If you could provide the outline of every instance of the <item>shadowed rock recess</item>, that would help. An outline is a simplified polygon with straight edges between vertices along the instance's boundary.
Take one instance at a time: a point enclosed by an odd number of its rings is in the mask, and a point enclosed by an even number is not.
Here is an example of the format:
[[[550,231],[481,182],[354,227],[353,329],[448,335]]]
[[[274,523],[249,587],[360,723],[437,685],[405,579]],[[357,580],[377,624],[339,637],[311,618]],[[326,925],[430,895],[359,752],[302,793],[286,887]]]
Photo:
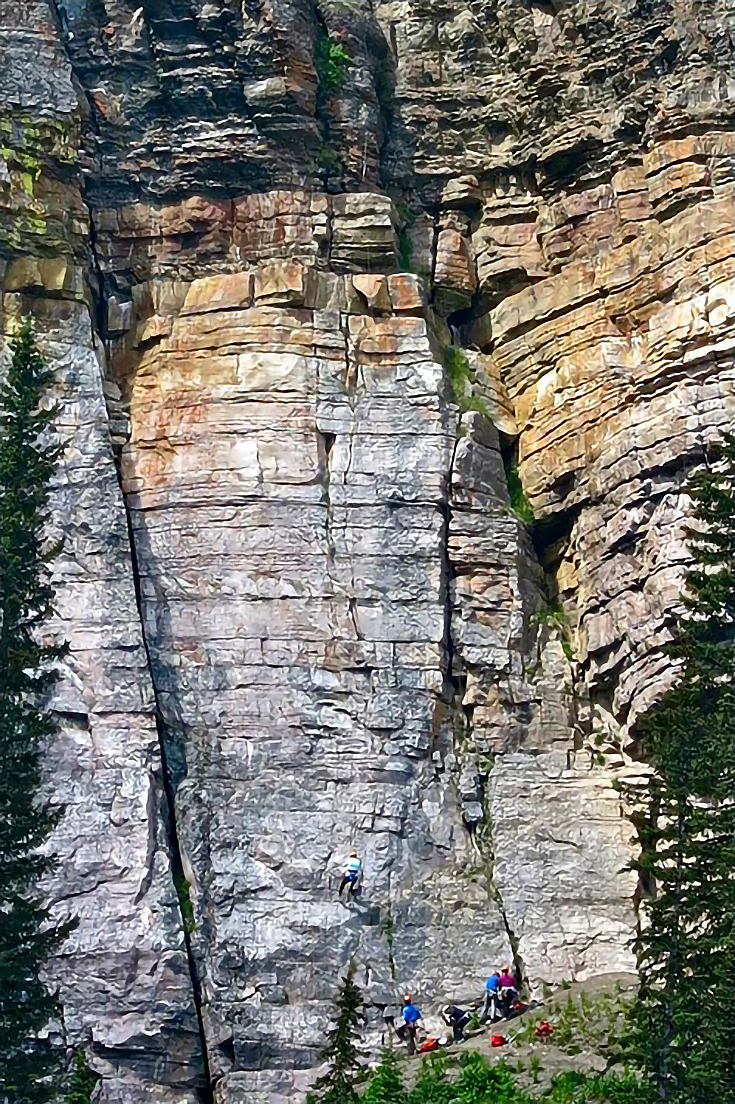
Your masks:
[[[686,564],[684,480],[734,414],[735,284],[733,258],[733,4],[723,0],[0,0],[0,279],[4,336],[23,312],[35,314],[43,351],[57,369],[65,459],[56,479],[54,526],[67,541],[56,567],[58,630],[71,643],[56,701],[62,735],[48,753],[49,791],[67,807],[54,844],[61,861],[48,892],[82,921],[50,971],[63,996],[66,1039],[87,1045],[105,1104],[283,1104],[300,1100],[313,1073],[341,966],[355,959],[375,1044],[406,985],[426,1011],[479,994],[487,968],[515,955],[530,983],[628,970],[639,888],[625,867],[637,844],[611,782],[636,773],[636,723],[674,677],[664,651]],[[335,896],[341,865],[351,845],[364,857],[364,890],[348,905]],[[340,45],[349,60],[324,70],[325,44]]]

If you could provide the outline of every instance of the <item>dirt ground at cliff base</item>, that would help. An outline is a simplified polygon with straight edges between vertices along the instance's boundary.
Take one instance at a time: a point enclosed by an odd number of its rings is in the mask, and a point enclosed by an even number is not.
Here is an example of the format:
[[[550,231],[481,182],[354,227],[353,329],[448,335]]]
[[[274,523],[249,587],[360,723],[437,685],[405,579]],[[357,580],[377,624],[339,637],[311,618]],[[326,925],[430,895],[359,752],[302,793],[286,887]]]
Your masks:
[[[531,1035],[532,1024],[545,1020],[554,1025],[558,1017],[553,1008],[571,999],[577,1008],[581,1008],[582,995],[594,1005],[601,999],[632,999],[637,986],[637,976],[629,973],[610,973],[560,987],[555,987],[549,996],[541,999],[520,1016],[466,1034],[466,1042],[459,1044],[450,1044],[431,1053],[445,1055],[451,1063],[468,1051],[480,1052],[492,1064],[502,1061],[506,1062],[516,1077],[519,1087],[540,1094],[548,1088],[555,1076],[571,1069],[586,1073],[600,1073],[605,1070],[612,1055],[609,1045],[587,1047],[573,1043],[563,1047],[554,1044],[553,1037],[539,1039]],[[402,1071],[407,1087],[411,1088],[417,1078],[421,1062],[428,1054],[411,1055],[400,1054]],[[490,1034],[501,1033],[509,1041],[505,1046],[495,1048],[490,1046]],[[530,1061],[535,1057],[540,1063],[533,1073]]]

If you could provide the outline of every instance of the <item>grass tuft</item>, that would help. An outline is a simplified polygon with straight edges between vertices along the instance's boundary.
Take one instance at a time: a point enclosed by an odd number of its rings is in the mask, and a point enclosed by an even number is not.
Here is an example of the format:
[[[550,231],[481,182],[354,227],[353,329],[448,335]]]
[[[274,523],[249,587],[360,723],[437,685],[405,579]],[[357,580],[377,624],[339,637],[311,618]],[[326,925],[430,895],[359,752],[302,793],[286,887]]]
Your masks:
[[[454,345],[444,347],[444,364],[450,383],[453,399],[462,414],[472,410],[482,414],[486,417],[490,418],[489,408],[483,398],[474,392],[477,384],[466,354],[462,349]]]
[[[527,526],[531,527],[535,521],[535,516],[530,502],[525,493],[517,467],[510,464],[506,469],[506,478],[511,507],[516,514]]]
[[[174,883],[180,907],[182,917],[187,934],[192,934],[195,929],[195,923],[193,907],[190,894],[190,885],[183,873],[174,876]]]

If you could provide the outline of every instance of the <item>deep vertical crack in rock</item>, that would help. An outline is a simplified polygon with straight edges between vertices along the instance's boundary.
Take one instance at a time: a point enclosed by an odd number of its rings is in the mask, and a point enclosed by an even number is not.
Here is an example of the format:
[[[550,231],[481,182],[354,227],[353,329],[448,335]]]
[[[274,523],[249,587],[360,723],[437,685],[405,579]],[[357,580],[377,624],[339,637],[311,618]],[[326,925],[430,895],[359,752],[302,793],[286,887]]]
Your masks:
[[[459,673],[455,659],[458,653],[453,631],[453,615],[456,596],[453,585],[456,576],[450,550],[450,535],[452,516],[452,485],[459,437],[454,445],[447,475],[445,498],[442,504],[444,519],[442,543],[445,613],[445,637],[447,660],[447,680],[451,688],[449,707],[452,720],[452,740],[456,745],[457,735],[454,719],[460,709],[462,720],[462,738],[466,743],[471,737],[474,707],[465,705],[464,699],[468,677]],[[483,839],[478,838],[479,834],[466,824],[467,829],[482,863],[488,896],[496,906],[508,939],[517,976],[522,977],[524,973],[523,961],[520,955],[518,937],[510,924],[500,888],[495,877],[494,858],[493,825],[491,811],[487,797],[489,774],[482,777],[482,792],[485,821],[483,828]],[[454,746],[457,759],[461,764],[461,757]]]
[[[496,904],[504,926],[512,953],[515,975],[520,978],[524,978],[524,966],[519,949],[520,945],[518,936],[510,925],[501,892],[493,873],[490,885],[490,892]]]
[[[202,1009],[201,986],[186,919],[177,886],[185,879],[177,826],[174,789],[168,767],[166,748],[165,723],[160,705],[149,643],[146,632],[136,545],[131,516],[123,486],[119,455],[113,456],[127,527],[129,549],[136,603],[146,663],[154,700],[155,719],[161,762],[162,783],[166,806],[166,826],[169,846],[168,850],[173,890],[177,897],[199,1035],[204,1084],[196,1088],[202,1104],[213,1104],[213,1089]],[[94,277],[92,284],[92,316],[93,332],[102,339],[106,323],[106,299],[103,273],[97,250],[97,231],[92,207],[87,196],[87,177],[83,175],[80,195],[89,219],[89,268]],[[58,0],[48,0],[52,17],[56,22],[69,65],[80,94],[85,97],[89,110],[89,125],[95,140],[98,136],[94,101],[77,73],[72,55],[68,48],[68,25],[64,9]]]
[[[195,1008],[199,1030],[202,1060],[205,1083],[199,1090],[202,1104],[212,1104],[214,1087],[212,1081],[202,1007],[201,983],[183,905],[178,887],[186,881],[178,833],[174,786],[169,768],[166,746],[166,724],[160,702],[152,657],[146,631],[136,544],[130,509],[125,496],[119,464],[120,459],[116,457],[116,465],[127,525],[134,585],[144,650],[153,693],[156,725],[160,752],[163,790],[166,802],[166,811],[172,881],[179,905],[179,909]]]

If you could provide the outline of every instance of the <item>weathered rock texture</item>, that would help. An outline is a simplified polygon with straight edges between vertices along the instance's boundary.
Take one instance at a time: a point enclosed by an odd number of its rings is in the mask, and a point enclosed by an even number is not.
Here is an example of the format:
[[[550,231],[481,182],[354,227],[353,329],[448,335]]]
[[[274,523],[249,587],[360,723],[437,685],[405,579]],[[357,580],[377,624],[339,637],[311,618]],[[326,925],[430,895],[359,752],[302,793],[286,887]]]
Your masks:
[[[0,69],[0,228],[4,333],[23,310],[37,314],[42,347],[58,366],[67,452],[58,483],[56,523],[68,538],[59,573],[58,628],[72,644],[57,702],[63,734],[49,754],[49,784],[69,808],[56,843],[62,861],[49,893],[83,922],[52,971],[63,993],[69,1044],[87,1043],[105,1102],[299,1100],[313,1070],[341,966],[355,959],[376,1042],[404,986],[411,986],[430,1019],[443,999],[476,995],[488,968],[513,954],[531,981],[628,969],[637,885],[623,870],[636,845],[611,781],[635,767],[636,722],[674,678],[663,651],[686,560],[684,480],[733,413],[733,11],[726,0],[319,0],[108,0],[0,1],[6,56]],[[363,893],[349,904],[335,896],[342,862],[353,844],[366,864]],[[314,61],[318,35],[341,44],[351,59],[333,88]],[[191,934],[180,919],[173,874],[195,911]]]

